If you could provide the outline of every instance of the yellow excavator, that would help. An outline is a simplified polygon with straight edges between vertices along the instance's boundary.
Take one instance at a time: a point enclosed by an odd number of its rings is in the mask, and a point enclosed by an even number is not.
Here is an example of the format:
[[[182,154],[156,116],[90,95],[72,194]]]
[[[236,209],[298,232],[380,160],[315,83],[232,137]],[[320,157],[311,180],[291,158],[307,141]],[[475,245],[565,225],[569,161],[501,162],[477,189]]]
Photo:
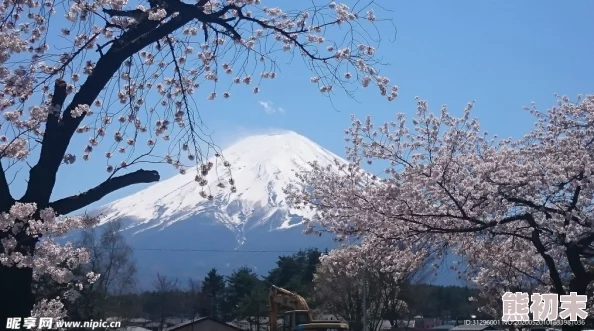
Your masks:
[[[328,331],[349,331],[348,324],[332,320],[313,320],[312,314],[307,303],[304,298],[297,294],[282,288],[276,286],[272,286],[269,292],[269,331],[296,331],[305,330]],[[279,311],[281,308],[290,309],[284,312],[282,328],[279,329],[277,324]]]

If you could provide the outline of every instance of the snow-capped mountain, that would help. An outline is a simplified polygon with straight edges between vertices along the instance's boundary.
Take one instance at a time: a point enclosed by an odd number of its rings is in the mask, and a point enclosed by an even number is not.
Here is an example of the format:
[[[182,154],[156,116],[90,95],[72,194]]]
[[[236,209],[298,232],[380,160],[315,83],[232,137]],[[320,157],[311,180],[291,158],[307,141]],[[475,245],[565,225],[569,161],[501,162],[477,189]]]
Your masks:
[[[333,164],[335,159],[345,162],[338,156],[296,133],[290,132],[279,134],[257,135],[245,138],[223,151],[223,155],[230,164],[227,168],[219,161],[217,166],[205,177],[209,184],[204,188],[195,180],[198,170],[194,169],[160,182],[141,191],[100,208],[103,215],[102,223],[124,218],[135,221],[130,223],[128,229],[133,230],[135,234],[150,230],[161,230],[173,224],[197,215],[208,216],[235,232],[241,233],[254,226],[269,225],[269,229],[286,229],[299,225],[295,216],[305,216],[303,210],[292,210],[286,206],[283,188],[290,184],[298,184],[295,173],[309,170],[309,162],[316,161],[322,165]],[[229,171],[233,176],[237,190],[234,194],[228,189],[221,189],[215,186],[221,182],[227,184]],[[217,193],[213,201],[203,198],[199,193],[203,191]]]
[[[310,170],[309,162],[316,161],[322,165],[334,164],[334,160],[346,162],[336,155],[295,132],[277,134],[255,135],[243,139],[223,151],[223,156],[231,165],[226,167],[219,161],[205,178],[209,183],[203,188],[195,179],[198,169],[188,170],[186,174],[174,176],[129,196],[105,205],[97,210],[103,214],[102,224],[117,220],[123,222],[129,243],[136,249],[135,254],[143,277],[152,277],[157,272],[184,277],[192,276],[200,277],[211,267],[230,270],[242,265],[249,265],[263,272],[273,266],[279,251],[289,251],[309,247],[328,248],[334,245],[330,239],[302,235],[301,219],[307,211],[287,208],[283,188],[290,184],[300,184],[294,173]],[[227,183],[229,170],[235,182],[236,192],[216,187],[219,182]],[[203,190],[214,195],[214,199],[210,201],[199,194]],[[275,252],[252,254],[244,251],[274,251]],[[235,248],[245,252],[231,253]],[[189,255],[179,250],[189,250]]]

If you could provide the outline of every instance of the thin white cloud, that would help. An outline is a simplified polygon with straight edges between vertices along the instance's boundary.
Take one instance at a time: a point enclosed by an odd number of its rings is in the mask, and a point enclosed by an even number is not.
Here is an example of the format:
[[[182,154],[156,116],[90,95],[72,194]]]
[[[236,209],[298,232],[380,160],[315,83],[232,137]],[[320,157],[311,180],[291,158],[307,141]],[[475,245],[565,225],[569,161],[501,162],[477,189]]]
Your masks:
[[[286,112],[285,111],[283,108],[274,106],[274,105],[272,102],[268,101],[259,101],[259,103],[260,105],[267,114],[282,113]]]

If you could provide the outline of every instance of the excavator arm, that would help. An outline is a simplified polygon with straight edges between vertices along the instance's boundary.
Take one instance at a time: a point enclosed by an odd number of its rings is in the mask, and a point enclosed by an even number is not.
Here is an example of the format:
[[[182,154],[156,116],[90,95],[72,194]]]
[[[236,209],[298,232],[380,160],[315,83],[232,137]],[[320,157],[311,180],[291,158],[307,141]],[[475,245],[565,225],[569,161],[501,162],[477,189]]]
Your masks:
[[[297,294],[282,288],[273,285],[270,289],[269,294],[269,321],[270,331],[277,331],[277,323],[279,311],[279,308],[285,308],[291,310],[301,310],[308,311],[309,320],[313,320],[307,303],[303,297]]]

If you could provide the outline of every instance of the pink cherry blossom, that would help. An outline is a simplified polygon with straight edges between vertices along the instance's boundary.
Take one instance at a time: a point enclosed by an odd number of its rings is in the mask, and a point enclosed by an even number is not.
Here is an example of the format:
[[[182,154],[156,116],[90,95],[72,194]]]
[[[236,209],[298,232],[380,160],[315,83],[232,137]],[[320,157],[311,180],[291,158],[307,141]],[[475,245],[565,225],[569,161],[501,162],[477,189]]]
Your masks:
[[[26,204],[17,202],[11,207],[9,213],[0,213],[0,230],[5,234],[0,241],[4,250],[0,255],[0,265],[7,267],[28,268],[33,269],[33,279],[38,280],[46,274],[59,284],[65,284],[67,289],[62,299],[76,298],[76,288],[80,289],[85,285],[79,280],[74,279],[72,271],[79,266],[88,262],[90,257],[85,249],[75,247],[70,243],[62,245],[55,242],[53,237],[64,235],[70,230],[88,228],[97,224],[98,218],[82,217],[58,217],[51,208],[46,208],[38,212],[36,205],[32,203]],[[33,308],[34,313],[38,312],[43,315],[31,315],[34,316],[53,317],[57,318],[66,316],[60,310],[64,307],[59,298],[48,300],[44,299]],[[17,238],[22,231],[33,238],[42,238],[37,245],[34,254],[27,254],[19,249]],[[87,276],[86,283],[94,283],[100,276],[91,272]],[[35,215],[39,215],[39,219],[35,219]]]
[[[376,127],[368,116],[363,122],[353,118],[352,125],[346,132],[348,164],[337,162],[335,167],[324,168],[315,164],[312,173],[299,174],[304,186],[287,188],[291,205],[300,208],[312,208],[316,215],[306,220],[307,232],[325,231],[335,234],[339,240],[362,239],[357,246],[333,251],[327,259],[349,259],[348,269],[358,269],[364,260],[376,259],[386,268],[414,264],[424,252],[443,256],[448,252],[464,257],[464,263],[450,266],[460,278],[471,281],[482,290],[483,310],[499,318],[502,294],[506,291],[519,291],[563,294],[573,291],[592,297],[594,224],[594,148],[594,94],[573,101],[566,97],[560,97],[556,106],[542,113],[533,106],[527,109],[535,118],[535,128],[521,139],[500,139],[481,131],[478,120],[471,118],[471,102],[460,118],[453,117],[444,105],[439,114],[429,113],[427,102],[417,98],[417,114],[408,125],[403,114],[396,114],[396,120]],[[374,164],[383,168],[382,174],[373,175],[361,169],[363,164]],[[408,252],[397,249],[398,245],[409,247]]]

